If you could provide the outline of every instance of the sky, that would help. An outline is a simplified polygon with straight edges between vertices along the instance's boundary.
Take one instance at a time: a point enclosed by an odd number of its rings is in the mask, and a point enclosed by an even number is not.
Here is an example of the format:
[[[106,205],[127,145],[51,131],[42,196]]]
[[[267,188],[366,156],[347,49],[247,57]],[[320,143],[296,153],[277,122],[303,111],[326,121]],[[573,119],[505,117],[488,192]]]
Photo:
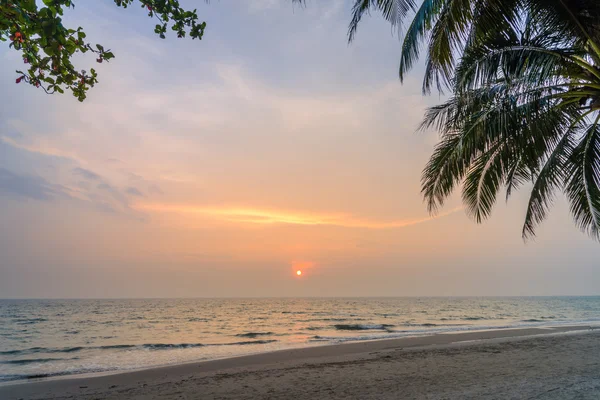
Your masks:
[[[199,2],[183,0],[182,5],[195,7],[208,28],[202,41],[157,38],[153,32],[154,24],[138,6],[123,10],[107,1],[76,1],[76,8],[65,13],[65,24],[84,27],[88,39],[111,49],[117,57],[109,63],[96,64],[93,56],[77,57],[78,66],[97,68],[100,82],[82,104],[69,95],[51,97],[29,86],[15,85],[15,71],[23,66],[18,53],[0,44],[0,246],[0,298],[362,296],[596,295],[600,293],[600,246],[575,228],[562,195],[534,241],[524,242],[520,236],[527,198],[527,186],[505,203],[502,195],[490,220],[475,224],[461,208],[460,195],[454,195],[436,217],[430,216],[420,194],[420,174],[438,138],[436,132],[416,132],[425,108],[444,100],[437,94],[423,98],[420,88],[423,68],[419,65],[402,85],[397,77],[400,43],[388,24],[375,14],[365,19],[353,44],[345,39],[351,8],[350,0],[309,1],[305,9],[279,0]]]

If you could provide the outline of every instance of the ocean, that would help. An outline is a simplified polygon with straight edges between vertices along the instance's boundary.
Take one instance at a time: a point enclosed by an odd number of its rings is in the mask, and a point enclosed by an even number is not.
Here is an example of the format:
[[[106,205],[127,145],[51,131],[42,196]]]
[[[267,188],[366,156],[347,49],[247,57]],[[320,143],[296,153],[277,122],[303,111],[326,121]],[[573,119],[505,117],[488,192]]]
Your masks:
[[[283,349],[380,339],[474,330],[557,325],[600,324],[600,297],[538,297],[466,298],[348,298],[174,299],[57,300],[0,300],[0,383],[97,373],[108,373],[265,352]]]

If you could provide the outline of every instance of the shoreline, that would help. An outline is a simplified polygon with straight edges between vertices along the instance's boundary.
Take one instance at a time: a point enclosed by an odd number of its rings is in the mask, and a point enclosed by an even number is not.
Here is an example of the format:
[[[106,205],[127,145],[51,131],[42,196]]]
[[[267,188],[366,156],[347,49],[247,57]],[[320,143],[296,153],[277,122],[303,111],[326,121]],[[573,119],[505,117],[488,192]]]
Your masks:
[[[264,351],[218,358],[193,360],[176,363],[150,366],[131,369],[109,370],[94,372],[63,374],[48,376],[35,377],[17,380],[0,382],[0,388],[7,386],[67,380],[88,379],[125,374],[142,372],[157,369],[164,369],[222,361],[243,359],[256,357],[261,358],[270,354],[292,352],[295,357],[298,350],[303,352],[313,349],[325,349],[325,354],[329,354],[328,348],[337,354],[353,354],[339,350],[338,346],[356,345],[359,349],[361,344],[380,342],[396,347],[406,341],[407,347],[436,346],[451,344],[457,342],[468,342],[472,339],[456,340],[449,342],[445,336],[457,337],[461,338],[474,335],[480,338],[472,340],[490,340],[508,338],[529,337],[539,335],[546,335],[600,329],[600,324],[585,323],[579,324],[566,324],[522,326],[481,327],[481,329],[450,331],[433,331],[429,333],[417,332],[413,335],[406,335],[395,337],[378,337],[367,339],[347,340],[336,343],[326,343]],[[420,345],[409,345],[414,341],[420,343],[422,338],[428,344]],[[343,348],[350,351],[353,347]],[[532,333],[538,329],[541,333]],[[519,334],[514,337],[515,330]]]
[[[317,365],[338,360],[348,361],[366,359],[376,354],[391,352],[430,351],[476,345],[486,346],[502,343],[551,337],[563,334],[574,334],[597,333],[597,327],[592,325],[574,325],[572,326],[555,326],[516,328],[449,333],[440,333],[431,335],[362,341],[282,350],[207,361],[201,361],[129,371],[123,371],[89,376],[62,376],[56,379],[33,380],[3,383],[0,387],[0,397],[9,399],[30,398],[55,398],[67,393],[76,397],[85,397],[88,392],[109,394],[101,390],[123,388],[134,383],[163,381],[167,382],[177,382],[188,377],[238,372],[248,373],[282,366]],[[142,389],[150,383],[140,383]]]

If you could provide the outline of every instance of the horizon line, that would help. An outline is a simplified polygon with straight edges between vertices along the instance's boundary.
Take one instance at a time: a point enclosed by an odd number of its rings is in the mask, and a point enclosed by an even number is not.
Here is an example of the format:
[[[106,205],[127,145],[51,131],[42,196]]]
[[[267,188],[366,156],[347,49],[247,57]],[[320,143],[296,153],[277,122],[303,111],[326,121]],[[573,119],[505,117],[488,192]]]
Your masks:
[[[9,300],[183,300],[187,299],[191,300],[196,299],[202,300],[209,299],[306,299],[355,299],[359,298],[364,299],[389,298],[505,298],[558,297],[600,297],[600,294],[569,294],[547,295],[404,295],[400,295],[352,296],[220,296],[222,297],[208,296],[162,297],[12,297],[0,298],[0,301]]]

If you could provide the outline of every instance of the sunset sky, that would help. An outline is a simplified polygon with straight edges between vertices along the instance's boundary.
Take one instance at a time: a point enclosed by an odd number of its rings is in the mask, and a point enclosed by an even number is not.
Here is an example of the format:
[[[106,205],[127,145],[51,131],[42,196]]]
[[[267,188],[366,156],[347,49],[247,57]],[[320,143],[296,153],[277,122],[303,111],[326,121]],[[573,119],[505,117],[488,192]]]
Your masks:
[[[574,227],[565,200],[559,196],[548,221],[539,228],[537,240],[526,243],[520,237],[528,191],[520,191],[506,206],[502,196],[490,220],[478,226],[464,214],[458,194],[432,219],[420,197],[420,173],[437,139],[436,132],[415,132],[425,108],[443,99],[437,95],[421,97],[422,68],[417,68],[403,86],[396,77],[400,43],[388,24],[376,15],[364,21],[354,44],[345,43],[351,1],[309,1],[306,9],[278,0],[182,2],[195,7],[208,25],[203,41],[160,39],[153,33],[154,24],[138,6],[124,10],[107,1],[76,1],[76,10],[67,12],[66,24],[85,27],[88,39],[113,50],[117,59],[98,66],[91,55],[77,59],[81,66],[97,68],[100,82],[82,105],[72,96],[49,96],[28,86],[15,84],[15,70],[23,67],[18,53],[0,44],[0,89],[3,101],[0,111],[0,297],[117,297],[523,295],[600,294],[600,246]]]

